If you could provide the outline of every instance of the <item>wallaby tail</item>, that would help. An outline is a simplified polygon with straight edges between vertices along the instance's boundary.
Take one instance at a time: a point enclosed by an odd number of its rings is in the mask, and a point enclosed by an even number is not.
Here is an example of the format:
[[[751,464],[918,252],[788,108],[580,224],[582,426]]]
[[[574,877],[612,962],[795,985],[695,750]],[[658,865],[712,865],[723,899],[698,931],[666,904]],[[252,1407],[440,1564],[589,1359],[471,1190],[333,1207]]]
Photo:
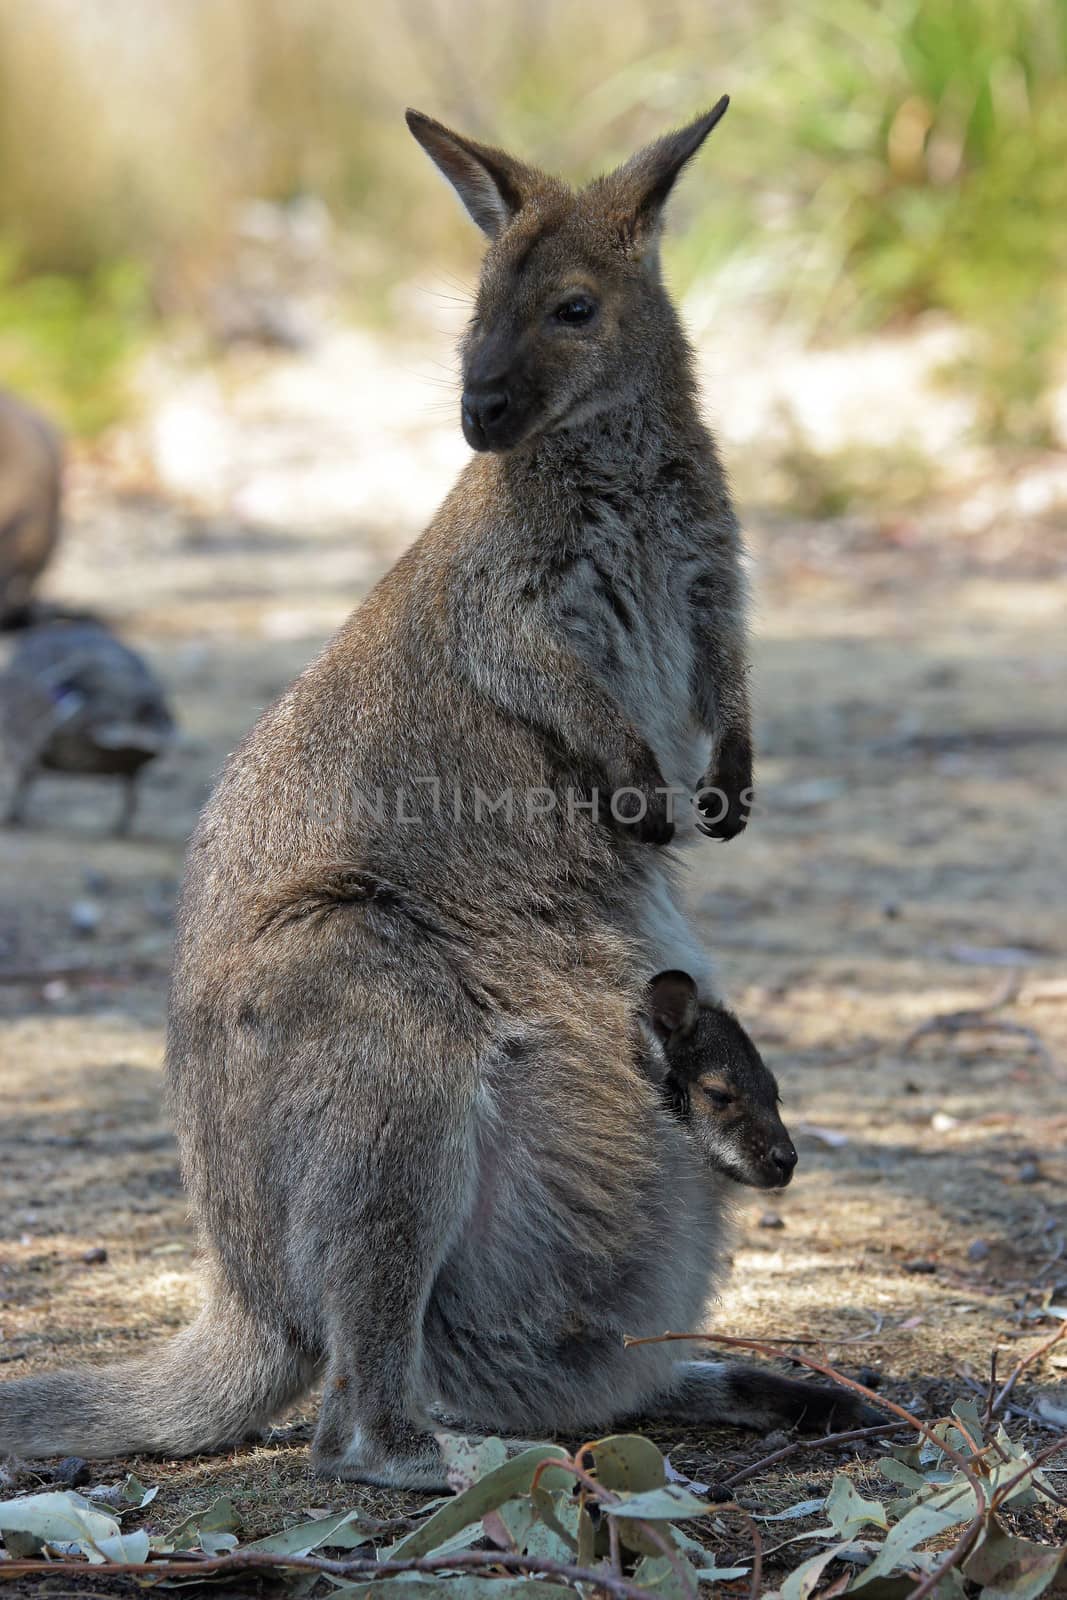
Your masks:
[[[246,1437],[310,1384],[316,1363],[275,1328],[263,1328],[231,1295],[215,1294],[196,1320],[160,1349],[143,1357],[109,1366],[64,1371],[0,1384],[0,1453],[30,1458],[71,1455],[93,1458],[144,1453],[180,1456],[210,1451]]]

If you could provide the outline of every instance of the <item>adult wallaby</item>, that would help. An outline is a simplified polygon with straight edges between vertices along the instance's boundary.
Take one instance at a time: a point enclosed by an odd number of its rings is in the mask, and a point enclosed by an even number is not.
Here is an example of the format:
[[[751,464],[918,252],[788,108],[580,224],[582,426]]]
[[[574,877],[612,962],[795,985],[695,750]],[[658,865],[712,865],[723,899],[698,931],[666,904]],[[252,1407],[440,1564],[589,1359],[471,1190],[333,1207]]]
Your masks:
[[[677,1361],[666,1344],[624,1351],[621,1336],[694,1326],[725,1267],[726,1183],[706,1169],[641,1064],[639,1015],[650,974],[704,960],[674,906],[661,849],[672,829],[658,786],[695,783],[706,767],[729,798],[721,833],[742,825],[749,759],[736,527],[713,447],[697,415],[689,353],[655,261],[660,214],[675,178],[721,115],[726,102],[578,193],[413,112],[408,121],[491,238],[464,358],[464,428],[478,451],[428,530],[232,756],[191,844],[178,936],[167,1042],[170,1096],[208,1263],[208,1300],[198,1322],[144,1362],[0,1385],[0,1448],[26,1453],[200,1452],[246,1434],[323,1373],[326,1389],[312,1454],[319,1471],[388,1484],[438,1487],[444,1482],[432,1407],[492,1429],[599,1428],[641,1409],[764,1425],[856,1415],[852,1400],[746,1368]],[[631,791],[614,811],[590,809],[593,792]]]
[[[46,418],[11,394],[0,392],[0,627],[19,623],[27,614],[34,586],[54,550],[59,534],[62,464],[62,453],[58,434]]]

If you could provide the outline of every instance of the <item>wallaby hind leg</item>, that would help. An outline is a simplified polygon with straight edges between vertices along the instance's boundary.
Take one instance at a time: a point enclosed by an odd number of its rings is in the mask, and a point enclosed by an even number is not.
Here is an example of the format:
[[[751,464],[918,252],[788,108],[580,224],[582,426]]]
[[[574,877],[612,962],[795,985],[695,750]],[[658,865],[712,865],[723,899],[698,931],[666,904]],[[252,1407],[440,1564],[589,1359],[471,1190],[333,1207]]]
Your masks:
[[[392,1063],[388,1094],[363,1101],[358,1119],[332,1129],[308,1179],[308,1204],[319,1218],[311,1251],[321,1277],[328,1358],[322,1409],[312,1448],[312,1463],[318,1474],[386,1486],[439,1490],[447,1486],[440,1450],[431,1428],[422,1381],[422,1325],[432,1283],[468,1211],[477,1063],[422,1059],[421,1050],[401,1065]]]
[[[673,1387],[649,1406],[647,1414],[695,1423],[738,1425],[762,1430],[798,1427],[811,1432],[873,1426],[886,1419],[883,1414],[849,1391],[790,1378],[771,1370],[734,1362],[690,1361],[676,1363]]]

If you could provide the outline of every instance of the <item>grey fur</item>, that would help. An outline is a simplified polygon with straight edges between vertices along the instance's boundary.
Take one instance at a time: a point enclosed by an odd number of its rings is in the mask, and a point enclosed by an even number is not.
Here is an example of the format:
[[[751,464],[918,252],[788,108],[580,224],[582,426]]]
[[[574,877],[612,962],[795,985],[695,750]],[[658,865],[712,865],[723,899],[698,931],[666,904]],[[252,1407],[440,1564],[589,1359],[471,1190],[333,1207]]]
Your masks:
[[[669,1345],[624,1351],[621,1336],[698,1325],[728,1266],[728,1184],[707,1168],[642,1067],[639,1021],[645,978],[666,967],[707,968],[673,898],[658,782],[726,776],[737,825],[749,757],[738,531],[712,443],[697,414],[690,353],[657,271],[654,243],[660,200],[700,139],[671,140],[580,194],[416,117],[412,129],[469,191],[494,233],[463,358],[469,386],[506,367],[520,437],[475,455],[428,530],[232,756],[190,846],[167,1035],[170,1094],[188,1182],[211,1268],[206,1313],[129,1392],[128,1368],[0,1385],[0,1446],[29,1454],[208,1448],[301,1391],[315,1369],[326,1378],[313,1458],[321,1473],[435,1489],[444,1482],[432,1414],[440,1406],[485,1429],[603,1428],[630,1412],[683,1406],[689,1421],[787,1421],[836,1399],[765,1374],[746,1389],[743,1369],[680,1365]],[[579,270],[604,309],[594,338],[559,334],[543,320]],[[567,790],[642,790],[648,814],[622,824],[566,806]],[[523,796],[542,785],[557,801],[551,812],[476,810],[475,794]],[[423,813],[418,827],[398,822],[395,800]]]
[[[0,770],[12,788],[5,819],[10,825],[23,820],[31,786],[42,773],[110,776],[123,781],[123,801],[115,832],[128,833],[135,814],[139,779],[145,766],[170,746],[175,728],[162,685],[143,659],[96,621],[42,623],[20,633],[5,670],[0,673]]]

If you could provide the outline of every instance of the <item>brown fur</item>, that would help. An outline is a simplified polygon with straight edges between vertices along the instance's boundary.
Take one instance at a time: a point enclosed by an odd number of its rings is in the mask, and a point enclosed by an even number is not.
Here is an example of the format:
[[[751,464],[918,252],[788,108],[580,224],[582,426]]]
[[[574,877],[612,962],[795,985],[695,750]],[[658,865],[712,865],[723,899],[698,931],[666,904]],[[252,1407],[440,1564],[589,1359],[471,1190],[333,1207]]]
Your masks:
[[[18,622],[26,613],[37,580],[53,554],[59,535],[62,465],[62,455],[58,433],[44,417],[11,394],[0,392],[0,626]]]

